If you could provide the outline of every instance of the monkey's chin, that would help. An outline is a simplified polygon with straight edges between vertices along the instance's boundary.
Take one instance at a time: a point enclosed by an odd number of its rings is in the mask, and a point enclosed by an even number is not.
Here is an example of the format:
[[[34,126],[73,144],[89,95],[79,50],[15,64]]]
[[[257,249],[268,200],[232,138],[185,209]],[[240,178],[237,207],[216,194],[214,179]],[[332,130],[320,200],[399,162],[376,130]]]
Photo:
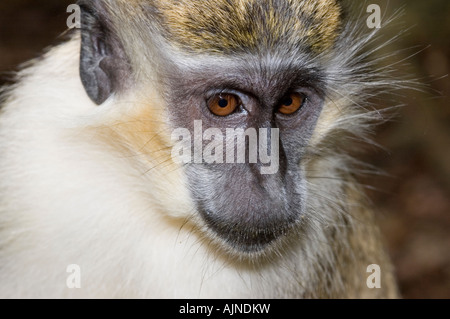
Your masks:
[[[281,241],[296,224],[295,220],[263,225],[254,225],[236,222],[237,223],[225,223],[211,217],[212,213],[202,214],[209,230],[217,237],[234,253],[241,255],[260,255],[273,250],[277,243]]]

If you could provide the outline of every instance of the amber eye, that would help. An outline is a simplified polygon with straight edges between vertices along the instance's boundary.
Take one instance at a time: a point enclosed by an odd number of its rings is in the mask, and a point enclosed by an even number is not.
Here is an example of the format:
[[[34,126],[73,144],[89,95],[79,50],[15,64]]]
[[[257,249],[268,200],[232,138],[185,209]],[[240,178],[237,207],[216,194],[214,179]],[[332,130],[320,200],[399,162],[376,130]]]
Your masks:
[[[215,96],[208,101],[208,107],[212,113],[218,116],[227,116],[233,113],[241,103],[241,102],[238,96],[231,94],[221,94]]]
[[[281,103],[278,110],[281,113],[286,115],[290,115],[298,111],[303,105],[306,99],[304,95],[303,94],[295,93],[291,93],[282,99]]]

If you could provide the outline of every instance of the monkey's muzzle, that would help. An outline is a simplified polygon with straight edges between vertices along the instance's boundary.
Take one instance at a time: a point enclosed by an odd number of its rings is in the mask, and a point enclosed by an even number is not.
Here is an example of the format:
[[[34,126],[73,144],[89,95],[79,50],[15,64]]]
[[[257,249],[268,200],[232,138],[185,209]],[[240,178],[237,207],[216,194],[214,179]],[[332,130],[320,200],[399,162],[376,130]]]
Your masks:
[[[197,186],[193,191],[199,212],[207,227],[228,245],[239,252],[248,253],[255,253],[263,251],[285,235],[293,227],[297,224],[301,217],[303,202],[297,183],[302,178],[295,173],[290,174],[281,172],[279,174],[263,176],[252,172],[246,166],[236,166],[228,170],[227,174],[209,169],[206,175],[218,177],[205,185],[205,179],[201,186],[199,181],[193,181]],[[201,168],[197,167],[195,176],[204,176],[204,174],[198,174]]]

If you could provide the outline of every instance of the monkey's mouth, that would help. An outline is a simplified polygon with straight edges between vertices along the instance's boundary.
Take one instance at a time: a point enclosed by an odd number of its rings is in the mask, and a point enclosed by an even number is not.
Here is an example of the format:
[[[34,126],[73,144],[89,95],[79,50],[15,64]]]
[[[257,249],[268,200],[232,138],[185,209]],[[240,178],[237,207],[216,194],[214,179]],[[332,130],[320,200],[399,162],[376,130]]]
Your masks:
[[[241,253],[250,254],[263,252],[274,244],[287,233],[292,226],[296,224],[297,220],[292,218],[281,220],[278,218],[273,218],[269,220],[267,218],[255,219],[256,214],[234,214],[241,217],[243,215],[251,216],[254,218],[244,218],[237,219],[221,216],[211,211],[203,211],[201,214],[209,229],[228,245],[233,249]]]

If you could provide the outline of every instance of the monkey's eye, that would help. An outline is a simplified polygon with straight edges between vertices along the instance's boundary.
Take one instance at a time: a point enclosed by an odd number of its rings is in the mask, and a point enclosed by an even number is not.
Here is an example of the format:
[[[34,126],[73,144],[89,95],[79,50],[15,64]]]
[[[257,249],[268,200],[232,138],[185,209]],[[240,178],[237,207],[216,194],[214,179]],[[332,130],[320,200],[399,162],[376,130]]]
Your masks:
[[[296,112],[302,107],[305,102],[306,98],[303,94],[297,93],[290,93],[289,95],[285,96],[282,100],[280,105],[278,109],[278,113],[279,112],[286,115],[290,115]]]
[[[238,96],[231,94],[221,94],[213,97],[208,101],[208,107],[212,113],[218,116],[227,116],[232,114],[241,104],[241,102]]]

